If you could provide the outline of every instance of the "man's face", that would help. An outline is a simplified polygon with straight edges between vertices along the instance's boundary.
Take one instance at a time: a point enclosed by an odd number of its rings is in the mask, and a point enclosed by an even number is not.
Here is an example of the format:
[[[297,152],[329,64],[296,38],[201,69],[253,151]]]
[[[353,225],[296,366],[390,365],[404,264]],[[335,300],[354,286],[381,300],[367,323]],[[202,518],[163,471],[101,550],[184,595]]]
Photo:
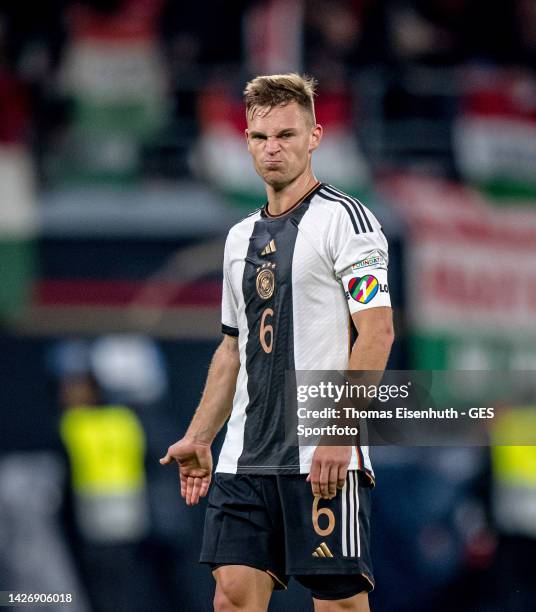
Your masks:
[[[255,170],[267,184],[278,190],[282,189],[292,182],[304,172],[310,163],[312,151],[318,146],[322,133],[322,129],[320,125],[313,126],[308,114],[295,101],[287,104],[269,108],[263,107],[255,109],[253,115],[248,117],[248,126],[246,133],[248,147],[253,159]]]

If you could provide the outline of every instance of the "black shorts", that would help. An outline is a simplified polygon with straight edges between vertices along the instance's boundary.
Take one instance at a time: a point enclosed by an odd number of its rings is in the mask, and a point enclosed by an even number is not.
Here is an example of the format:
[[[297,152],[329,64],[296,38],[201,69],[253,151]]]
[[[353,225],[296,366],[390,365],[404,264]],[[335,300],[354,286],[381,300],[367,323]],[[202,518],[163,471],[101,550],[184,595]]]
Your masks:
[[[210,492],[200,561],[215,568],[222,565],[246,565],[265,571],[271,575],[277,588],[286,588],[290,575],[295,578],[319,599],[345,599],[363,591],[370,592],[374,586],[369,546],[370,534],[370,490],[367,479],[359,472],[351,470],[348,474],[345,486],[332,500],[315,499],[305,475],[242,475],[217,473]]]

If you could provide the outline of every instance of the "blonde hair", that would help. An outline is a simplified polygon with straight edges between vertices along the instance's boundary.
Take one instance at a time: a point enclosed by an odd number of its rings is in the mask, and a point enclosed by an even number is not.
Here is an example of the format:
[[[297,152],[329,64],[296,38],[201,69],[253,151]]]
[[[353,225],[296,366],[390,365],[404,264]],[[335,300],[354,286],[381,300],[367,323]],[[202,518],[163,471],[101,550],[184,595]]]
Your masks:
[[[315,79],[306,75],[302,76],[296,73],[259,76],[248,82],[243,93],[246,107],[246,114],[249,118],[258,107],[272,107],[295,102],[309,114],[313,125],[316,123],[314,104],[314,97],[317,84]]]

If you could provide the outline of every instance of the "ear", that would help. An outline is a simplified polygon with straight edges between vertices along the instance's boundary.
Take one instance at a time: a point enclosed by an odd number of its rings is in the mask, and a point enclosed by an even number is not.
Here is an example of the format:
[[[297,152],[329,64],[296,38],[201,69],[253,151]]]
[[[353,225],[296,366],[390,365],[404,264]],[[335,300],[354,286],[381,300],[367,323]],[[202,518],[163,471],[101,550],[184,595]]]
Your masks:
[[[248,151],[250,150],[249,132],[250,131],[246,128],[244,131],[245,137],[246,138]]]
[[[323,132],[323,128],[320,124],[316,124],[311,132],[309,149],[309,153],[315,150],[319,145],[322,138]]]

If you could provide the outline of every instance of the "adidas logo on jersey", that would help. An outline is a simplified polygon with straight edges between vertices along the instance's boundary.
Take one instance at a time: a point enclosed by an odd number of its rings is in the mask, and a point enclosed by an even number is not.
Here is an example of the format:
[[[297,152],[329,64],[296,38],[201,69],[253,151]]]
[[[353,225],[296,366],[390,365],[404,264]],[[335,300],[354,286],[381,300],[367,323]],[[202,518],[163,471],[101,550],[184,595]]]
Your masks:
[[[334,556],[325,542],[322,542],[315,550],[312,554],[313,557],[320,558],[333,558]]]
[[[272,239],[264,248],[261,253],[261,256],[263,256],[276,252],[277,248],[276,250],[275,240]]]

